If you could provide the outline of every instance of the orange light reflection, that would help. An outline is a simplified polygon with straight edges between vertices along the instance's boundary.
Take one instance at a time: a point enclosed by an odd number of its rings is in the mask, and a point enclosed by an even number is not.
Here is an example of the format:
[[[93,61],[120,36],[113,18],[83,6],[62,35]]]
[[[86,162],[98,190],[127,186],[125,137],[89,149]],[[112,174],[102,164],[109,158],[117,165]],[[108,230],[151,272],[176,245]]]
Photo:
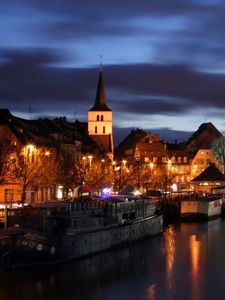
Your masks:
[[[165,242],[165,247],[166,267],[166,276],[168,288],[173,296],[175,293],[174,274],[174,268],[176,251],[175,246],[175,237],[176,233],[173,226],[171,225],[172,226],[168,227],[164,237],[165,239],[164,244]]]
[[[190,240],[191,266],[191,273],[192,289],[192,293],[193,299],[197,299],[199,296],[200,272],[200,267],[199,269],[200,263],[200,256],[201,246],[201,242],[196,240],[196,235],[192,235],[191,237],[190,235]]]

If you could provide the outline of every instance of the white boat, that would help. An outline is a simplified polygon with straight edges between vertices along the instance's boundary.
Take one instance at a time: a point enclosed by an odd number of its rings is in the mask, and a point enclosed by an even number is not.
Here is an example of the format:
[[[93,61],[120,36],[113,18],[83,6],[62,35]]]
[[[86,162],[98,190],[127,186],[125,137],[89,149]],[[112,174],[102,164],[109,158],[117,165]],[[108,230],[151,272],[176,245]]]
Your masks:
[[[222,212],[223,196],[218,196],[210,195],[212,196],[198,197],[182,200],[181,203],[181,208],[180,212],[181,218],[187,218],[204,219],[208,219],[220,216]]]

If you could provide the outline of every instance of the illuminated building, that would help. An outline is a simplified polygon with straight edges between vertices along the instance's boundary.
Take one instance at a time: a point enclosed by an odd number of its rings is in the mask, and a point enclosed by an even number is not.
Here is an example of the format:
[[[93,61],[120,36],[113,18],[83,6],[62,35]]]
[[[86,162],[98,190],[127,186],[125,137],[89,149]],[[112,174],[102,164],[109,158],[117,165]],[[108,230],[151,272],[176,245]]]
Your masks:
[[[101,66],[100,69],[97,89],[95,102],[93,107],[88,111],[88,133],[91,138],[99,145],[101,149],[107,152],[113,161],[113,156],[114,148],[113,143],[112,120],[112,110],[107,107],[104,87],[103,78],[103,72]]]

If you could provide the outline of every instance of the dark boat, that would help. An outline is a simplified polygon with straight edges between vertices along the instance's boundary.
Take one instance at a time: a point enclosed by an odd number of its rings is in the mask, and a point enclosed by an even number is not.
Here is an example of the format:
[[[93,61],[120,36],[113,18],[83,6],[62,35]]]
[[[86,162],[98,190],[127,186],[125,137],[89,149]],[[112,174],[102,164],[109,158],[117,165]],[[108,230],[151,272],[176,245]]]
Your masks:
[[[14,209],[8,209],[6,212],[6,228],[0,231],[0,256],[1,262],[4,268],[8,268],[31,265],[58,263],[87,256],[92,255],[101,251],[113,248],[153,236],[162,232],[162,216],[155,205],[149,204],[149,199],[136,198],[129,196],[123,196],[111,197],[109,196],[105,198],[95,198],[85,203],[68,201],[57,203],[47,203],[41,204],[31,207],[26,207]]]

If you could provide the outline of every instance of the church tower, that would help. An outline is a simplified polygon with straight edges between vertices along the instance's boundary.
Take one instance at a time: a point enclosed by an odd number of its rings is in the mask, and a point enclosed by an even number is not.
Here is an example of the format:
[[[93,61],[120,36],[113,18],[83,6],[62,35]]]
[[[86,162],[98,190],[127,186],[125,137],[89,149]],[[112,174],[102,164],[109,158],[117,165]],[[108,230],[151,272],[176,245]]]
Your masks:
[[[100,66],[99,76],[97,89],[95,103],[93,107],[89,110],[88,115],[88,133],[91,138],[105,151],[109,154],[109,155],[113,160],[113,154],[114,148],[113,144],[112,123],[112,111],[108,107],[106,103],[105,91],[104,90],[103,73],[102,66]]]

